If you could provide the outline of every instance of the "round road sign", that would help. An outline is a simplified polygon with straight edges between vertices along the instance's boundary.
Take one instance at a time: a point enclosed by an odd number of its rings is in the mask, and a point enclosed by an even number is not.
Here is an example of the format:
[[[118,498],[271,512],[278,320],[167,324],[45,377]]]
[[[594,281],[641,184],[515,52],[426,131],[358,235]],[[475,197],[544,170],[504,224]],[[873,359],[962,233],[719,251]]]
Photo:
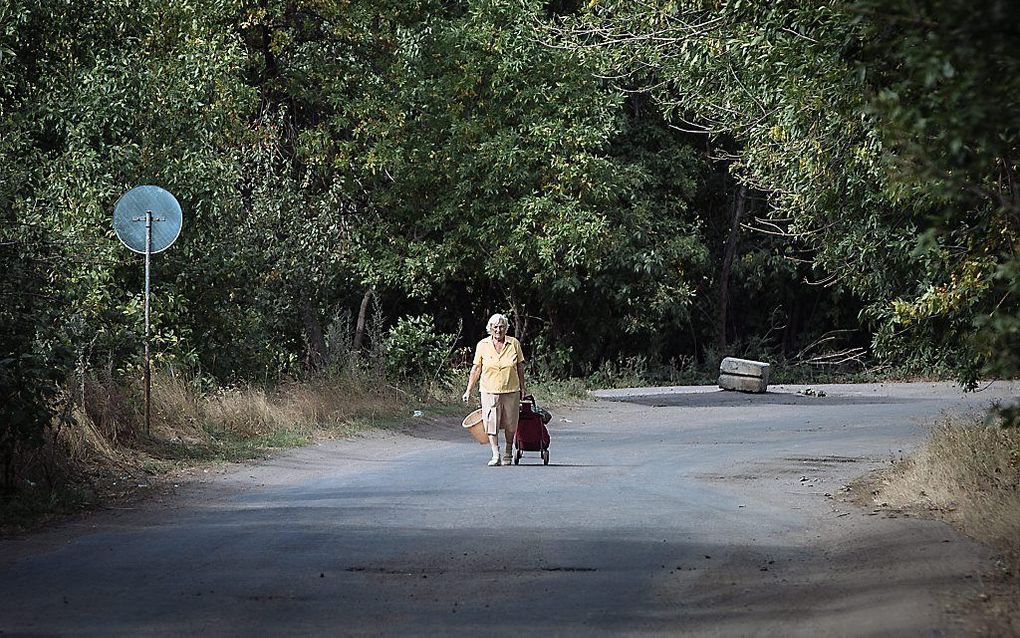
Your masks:
[[[158,253],[171,246],[180,234],[182,222],[182,211],[180,205],[172,194],[158,186],[142,185],[125,192],[115,205],[113,224],[115,232],[124,245],[131,250],[140,253],[146,253],[146,232],[147,218],[151,213],[151,242],[150,253]]]

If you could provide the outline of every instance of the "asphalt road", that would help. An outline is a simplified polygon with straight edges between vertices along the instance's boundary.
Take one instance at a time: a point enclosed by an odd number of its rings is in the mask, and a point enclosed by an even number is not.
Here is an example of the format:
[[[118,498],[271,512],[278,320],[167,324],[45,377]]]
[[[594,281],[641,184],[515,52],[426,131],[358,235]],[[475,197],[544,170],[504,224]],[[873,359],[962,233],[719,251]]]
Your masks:
[[[605,392],[600,400],[554,414],[550,466],[531,453],[517,467],[487,467],[488,453],[450,420],[414,419],[407,429],[296,450],[267,461],[203,475],[171,494],[123,509],[100,512],[42,533],[0,541],[0,635],[522,635],[760,635],[764,636],[953,635],[968,633],[955,610],[975,595],[992,554],[940,523],[855,507],[839,498],[845,482],[900,457],[921,442],[930,422],[946,411],[976,410],[996,397],[1017,396],[1017,385],[997,384],[982,394],[964,395],[949,383],[822,387],[825,397],[801,396],[795,387],[777,387],[767,395],[744,395],[700,387]]]

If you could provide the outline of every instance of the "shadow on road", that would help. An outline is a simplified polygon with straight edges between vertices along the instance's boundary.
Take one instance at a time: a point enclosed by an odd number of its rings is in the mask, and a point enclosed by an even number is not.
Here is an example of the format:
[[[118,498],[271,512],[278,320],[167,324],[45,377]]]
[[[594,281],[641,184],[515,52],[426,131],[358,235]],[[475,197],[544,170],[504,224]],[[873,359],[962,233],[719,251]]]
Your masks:
[[[817,636],[854,626],[856,635],[920,635],[928,617],[899,613],[917,607],[919,592],[959,588],[959,576],[952,568],[932,568],[934,551],[906,534],[861,535],[848,547],[804,547],[676,538],[676,530],[627,529],[590,531],[511,524],[498,544],[492,541],[493,530],[472,519],[455,529],[402,526],[387,515],[394,503],[367,505],[357,499],[337,498],[331,505],[304,496],[279,503],[229,511],[205,511],[180,518],[173,527],[107,531],[17,566],[0,587],[0,628],[18,633],[173,634],[210,633],[290,633],[298,621],[303,633],[329,635],[337,633],[444,635],[541,633],[559,635],[679,634],[707,635],[782,634],[807,626]],[[512,618],[514,632],[491,632],[492,620]],[[51,573],[58,567],[65,572],[54,596]],[[403,518],[416,513],[404,504]],[[194,558],[184,570],[181,556]]]
[[[810,396],[795,393],[781,392],[769,392],[761,394],[752,394],[724,391],[715,391],[637,396],[604,397],[600,400],[630,403],[652,407],[745,407],[757,405],[787,405],[805,407],[815,407],[917,403],[932,400],[927,398],[906,398],[900,397],[857,395],[842,395]]]

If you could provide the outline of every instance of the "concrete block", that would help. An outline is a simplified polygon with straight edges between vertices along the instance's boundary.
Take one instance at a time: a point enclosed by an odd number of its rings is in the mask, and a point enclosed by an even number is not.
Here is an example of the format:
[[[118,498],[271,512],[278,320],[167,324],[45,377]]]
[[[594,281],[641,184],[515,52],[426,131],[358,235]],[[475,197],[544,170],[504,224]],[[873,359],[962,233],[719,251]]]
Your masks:
[[[752,393],[762,393],[767,391],[767,383],[765,379],[760,377],[741,376],[721,373],[718,379],[718,384],[720,388],[727,390],[733,390]]]
[[[767,383],[770,368],[770,364],[757,361],[727,357],[722,360],[720,367],[720,373],[732,374],[733,375],[758,377],[765,378]]]
[[[769,378],[770,364],[757,361],[727,357],[722,360],[720,367],[719,386],[724,389],[758,393],[767,391]]]

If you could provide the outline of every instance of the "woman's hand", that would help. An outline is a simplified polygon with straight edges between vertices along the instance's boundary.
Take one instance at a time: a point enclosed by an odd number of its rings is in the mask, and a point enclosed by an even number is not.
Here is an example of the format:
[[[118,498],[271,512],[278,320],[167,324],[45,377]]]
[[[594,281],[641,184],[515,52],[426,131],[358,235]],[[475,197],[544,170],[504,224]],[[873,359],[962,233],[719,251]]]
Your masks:
[[[462,401],[466,403],[469,401],[470,397],[470,390],[466,390],[463,395],[462,397]]]

